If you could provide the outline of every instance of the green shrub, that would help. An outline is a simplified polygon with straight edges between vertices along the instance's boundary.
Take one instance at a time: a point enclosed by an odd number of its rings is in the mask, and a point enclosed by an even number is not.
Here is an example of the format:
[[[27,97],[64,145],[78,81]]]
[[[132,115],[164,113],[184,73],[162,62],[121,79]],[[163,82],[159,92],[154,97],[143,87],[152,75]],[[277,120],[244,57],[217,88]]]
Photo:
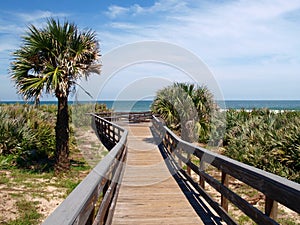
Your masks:
[[[33,162],[31,161],[38,161],[52,158],[54,156],[55,144],[55,115],[51,110],[53,106],[44,106],[37,108],[31,105],[23,105],[18,104],[14,105],[0,105],[0,154],[4,156],[7,155],[13,155],[15,159],[14,162],[16,165],[27,166]]]
[[[194,84],[186,83],[174,83],[174,84],[166,87],[158,91],[154,100],[151,106],[152,113],[159,114],[164,119],[168,127],[177,132],[180,133],[182,139],[191,142],[198,141],[204,143],[208,142],[210,136],[211,124],[213,116],[217,108],[213,98],[213,96],[209,89],[205,86],[198,86]]]
[[[287,112],[277,113],[266,110],[255,110],[255,109],[250,112],[229,110],[227,113],[227,129],[224,141],[225,147],[225,155],[226,155],[239,161],[287,178],[300,183],[300,160],[300,112]]]
[[[56,105],[41,105],[38,107],[32,105],[22,104],[14,104],[10,105],[4,104],[0,106],[0,168],[7,168],[11,166],[16,166],[24,168],[35,169],[40,170],[51,169],[53,165],[56,145],[55,138],[55,131],[57,107]],[[69,142],[70,146],[70,150],[74,150],[77,146],[74,134],[74,126],[76,127],[91,126],[91,117],[86,113],[108,111],[106,105],[102,104],[75,104],[70,106],[70,119],[72,123],[70,126],[70,138]]]
[[[101,104],[97,103],[95,104],[90,103],[86,104],[75,104],[71,105],[70,110],[71,120],[72,124],[76,127],[86,127],[86,126],[90,127],[91,125],[91,116],[87,115],[90,113],[110,112],[111,112],[111,110],[107,108],[106,104]]]

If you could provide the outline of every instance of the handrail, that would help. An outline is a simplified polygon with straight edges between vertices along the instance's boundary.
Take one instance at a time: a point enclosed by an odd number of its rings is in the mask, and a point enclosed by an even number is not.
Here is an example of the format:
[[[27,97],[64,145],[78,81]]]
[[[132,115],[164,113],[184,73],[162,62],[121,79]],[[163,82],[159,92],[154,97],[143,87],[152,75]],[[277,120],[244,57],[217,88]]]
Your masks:
[[[102,137],[102,141],[109,140],[110,146],[111,148],[109,154],[105,156],[87,176],[70,194],[56,209],[53,213],[48,216],[42,225],[48,225],[91,224],[110,224],[111,222],[117,196],[124,170],[124,163],[126,159],[127,149],[126,145],[127,141],[128,131],[119,126],[108,121],[94,114],[91,114],[93,119],[93,128],[96,129],[98,135]],[[99,207],[95,208],[101,197],[103,197]],[[100,131],[105,133],[105,135],[99,134]]]
[[[182,171],[193,186],[206,200],[227,224],[237,224],[228,214],[228,200],[236,206],[254,221],[258,224],[279,224],[275,221],[277,214],[277,202],[300,214],[300,184],[293,182],[281,177],[264,171],[210,151],[182,140],[177,136],[168,128],[157,117],[153,116],[152,124],[155,129],[156,134],[160,139],[165,150],[176,165]],[[253,206],[239,195],[228,188],[228,183],[229,175],[239,180],[264,194],[266,198],[265,205],[265,213]],[[204,190],[205,182],[211,186],[221,194],[221,204],[212,199],[210,195]],[[217,180],[205,171],[205,163],[211,165],[221,171],[221,181]],[[199,181],[195,182],[191,177],[191,170],[195,172],[199,177]],[[191,159],[192,155],[200,160],[197,166]],[[181,168],[182,162],[188,166],[185,172]]]
[[[147,122],[151,120],[152,118],[152,112],[150,111],[147,111],[143,112],[105,112],[97,113],[97,115],[110,121],[117,121],[121,119],[127,119],[129,122],[134,123],[143,122]]]

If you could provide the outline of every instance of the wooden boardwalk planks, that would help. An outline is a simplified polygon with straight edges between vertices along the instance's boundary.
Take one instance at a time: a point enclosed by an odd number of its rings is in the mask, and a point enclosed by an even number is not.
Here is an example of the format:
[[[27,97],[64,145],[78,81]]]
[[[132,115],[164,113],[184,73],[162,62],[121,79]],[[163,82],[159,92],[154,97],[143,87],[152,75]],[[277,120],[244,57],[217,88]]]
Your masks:
[[[169,171],[157,146],[153,141],[149,126],[145,126],[139,125],[131,125],[127,127],[129,132],[128,143],[128,153],[126,167],[112,223],[116,225],[125,224],[182,224],[186,225],[191,224],[204,224],[193,208]]]

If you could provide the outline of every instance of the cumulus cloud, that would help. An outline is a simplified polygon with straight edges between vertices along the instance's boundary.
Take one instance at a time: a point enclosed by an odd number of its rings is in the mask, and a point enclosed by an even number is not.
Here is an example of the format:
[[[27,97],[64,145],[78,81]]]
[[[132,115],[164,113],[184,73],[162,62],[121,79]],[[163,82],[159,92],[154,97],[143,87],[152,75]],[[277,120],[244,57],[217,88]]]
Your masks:
[[[300,1],[269,0],[255,1],[226,1],[216,3],[212,1],[203,1],[194,3],[191,7],[189,1],[168,0],[170,1],[159,1],[148,7],[142,7],[136,4],[122,10],[128,12],[127,17],[123,18],[121,22],[115,22],[110,24],[112,28],[119,30],[125,42],[127,33],[131,40],[134,35],[137,41],[142,38],[160,40],[167,40],[185,46],[198,53],[200,49],[205,52],[210,59],[215,58],[217,63],[217,60],[223,57],[247,57],[250,55],[258,55],[291,54],[295,48],[299,48],[297,37],[300,36],[298,27],[298,23],[289,18],[288,14],[300,9]],[[143,15],[147,13],[153,14],[149,20]]]
[[[101,14],[93,15],[93,19],[80,17],[80,12],[73,15],[61,12],[39,10],[32,12],[24,12],[20,13],[2,12],[0,16],[0,49],[1,67],[7,68],[2,59],[7,63],[9,56],[8,51],[15,48],[19,44],[18,38],[24,31],[24,27],[30,23],[42,26],[44,17],[73,18],[96,30],[99,38],[103,55],[108,51],[121,45],[139,41],[152,40],[169,42],[178,45],[191,51],[208,64],[211,69],[216,72],[215,75],[227,95],[233,96],[240,91],[232,87],[232,84],[239,83],[240,89],[259,80],[260,89],[264,89],[262,83],[268,83],[272,78],[276,79],[276,83],[284,84],[288,81],[294,84],[300,82],[300,76],[296,76],[300,69],[300,43],[299,39],[300,33],[299,25],[300,19],[300,0],[287,1],[283,0],[228,0],[224,1],[210,0],[195,1],[191,0],[155,0],[152,5],[146,5],[134,3],[129,5],[122,2],[111,5],[105,10],[101,9]],[[282,87],[282,92],[288,93],[292,96],[300,96],[295,94],[295,86],[287,85]],[[248,96],[252,95],[249,91]]]
[[[105,13],[109,18],[113,19],[125,14],[131,10],[127,8],[114,5],[112,5],[107,9],[109,10]]]
[[[300,44],[299,40],[300,32],[299,28],[300,14],[300,1],[272,0],[249,1],[245,0],[221,1],[186,1],[172,0],[164,1],[158,0],[151,6],[144,7],[136,4],[123,9],[125,14],[113,23],[109,24],[113,30],[107,31],[114,41],[111,45],[118,45],[141,40],[157,40],[170,42],[189,49],[205,61],[214,70],[219,72],[215,75],[221,83],[226,79],[230,81],[224,83],[226,90],[232,89],[229,85],[236,80],[247,80],[252,79],[254,84],[256,79],[263,83],[267,83],[270,78],[291,80],[295,78],[295,82],[300,82],[300,78],[296,79],[295,75],[300,69]]]

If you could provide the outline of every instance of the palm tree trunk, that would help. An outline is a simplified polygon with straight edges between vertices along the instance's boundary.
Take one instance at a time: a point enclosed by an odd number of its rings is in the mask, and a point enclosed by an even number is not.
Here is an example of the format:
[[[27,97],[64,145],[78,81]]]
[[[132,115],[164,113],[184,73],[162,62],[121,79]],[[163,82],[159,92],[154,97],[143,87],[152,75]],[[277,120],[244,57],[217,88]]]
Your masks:
[[[68,102],[68,98],[67,96],[65,97],[58,97],[58,105],[57,118],[55,130],[56,132],[56,144],[55,161],[56,159],[55,166],[55,173],[57,174],[63,171],[69,170],[70,166],[69,153],[69,121]]]

